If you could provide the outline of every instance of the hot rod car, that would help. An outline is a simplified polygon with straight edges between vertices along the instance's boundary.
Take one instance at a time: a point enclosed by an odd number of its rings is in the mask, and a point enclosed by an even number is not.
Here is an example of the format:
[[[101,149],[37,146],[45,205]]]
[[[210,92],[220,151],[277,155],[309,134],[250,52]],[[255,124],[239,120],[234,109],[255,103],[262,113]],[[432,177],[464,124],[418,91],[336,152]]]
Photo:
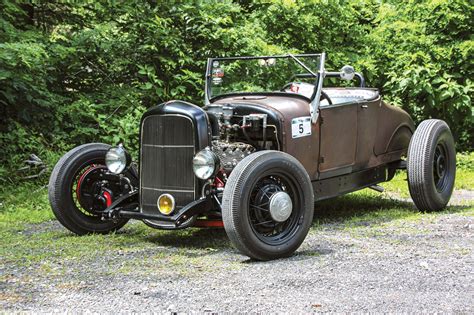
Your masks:
[[[331,72],[325,70],[325,53],[318,54],[208,58],[205,80],[205,103],[203,107],[176,100],[153,106],[144,113],[140,123],[140,147],[138,164],[132,161],[130,155],[122,145],[112,146],[100,143],[89,143],[74,148],[62,157],[53,170],[49,184],[49,199],[55,216],[68,229],[77,234],[106,233],[120,229],[131,218],[140,220],[154,228],[171,230],[199,226],[223,226],[234,246],[247,256],[260,261],[290,256],[303,242],[312,223],[314,202],[366,188],[384,189],[377,184],[393,179],[396,170],[407,170],[409,191],[416,206],[423,211],[436,211],[446,207],[452,193],[455,176],[455,152],[453,138],[447,124],[440,120],[431,119],[421,122],[417,129],[406,111],[383,102],[377,89],[366,88],[364,78],[350,66],[344,66],[341,71]],[[347,87],[354,78],[358,81],[358,87]]]

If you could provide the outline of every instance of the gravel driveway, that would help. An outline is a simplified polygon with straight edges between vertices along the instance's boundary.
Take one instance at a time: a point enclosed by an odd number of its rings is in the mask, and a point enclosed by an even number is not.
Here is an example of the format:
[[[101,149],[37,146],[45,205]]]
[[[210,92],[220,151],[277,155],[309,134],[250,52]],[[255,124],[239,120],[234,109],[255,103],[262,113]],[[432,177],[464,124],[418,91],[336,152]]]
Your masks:
[[[61,311],[124,312],[128,311],[191,312],[335,312],[355,311],[388,312],[447,312],[474,314],[474,217],[456,209],[447,213],[423,216],[420,220],[396,219],[376,223],[360,221],[349,225],[343,220],[335,220],[329,223],[315,224],[299,251],[292,258],[268,262],[253,262],[235,252],[227,241],[224,230],[197,230],[184,240],[170,236],[169,239],[152,239],[154,247],[143,249],[118,251],[113,254],[86,259],[71,259],[60,263],[63,274],[53,276],[37,266],[27,268],[4,266],[4,281],[1,285],[1,309],[11,311],[15,310],[48,312]],[[62,229],[55,221],[31,228],[33,234],[37,230]],[[179,260],[173,260],[175,266],[180,266],[179,272],[166,267],[167,255],[179,254]],[[221,245],[214,248],[204,248],[200,240],[213,238]],[[135,223],[126,228],[124,233],[134,228]],[[316,214],[317,221],[322,214]]]

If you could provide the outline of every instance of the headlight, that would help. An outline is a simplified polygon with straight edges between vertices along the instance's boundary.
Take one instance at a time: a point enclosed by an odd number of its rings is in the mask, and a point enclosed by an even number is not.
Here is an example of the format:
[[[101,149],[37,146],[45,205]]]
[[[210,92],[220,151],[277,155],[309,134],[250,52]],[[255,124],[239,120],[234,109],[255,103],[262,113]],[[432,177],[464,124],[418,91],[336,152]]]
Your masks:
[[[219,168],[219,158],[208,148],[206,148],[197,153],[193,159],[192,163],[193,165],[193,170],[196,176],[201,179],[207,179],[216,173]]]
[[[122,147],[121,143],[118,147],[114,147],[109,149],[106,154],[105,158],[105,162],[107,167],[109,171],[115,174],[119,174],[123,172],[129,165],[131,161],[131,158],[128,152]]]

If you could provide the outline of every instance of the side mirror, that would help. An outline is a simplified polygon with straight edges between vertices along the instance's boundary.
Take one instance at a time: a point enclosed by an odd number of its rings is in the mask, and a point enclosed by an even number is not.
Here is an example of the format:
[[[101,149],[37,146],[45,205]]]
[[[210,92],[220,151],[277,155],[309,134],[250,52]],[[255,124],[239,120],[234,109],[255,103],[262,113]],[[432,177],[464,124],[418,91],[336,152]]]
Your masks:
[[[349,81],[353,79],[355,75],[355,71],[353,67],[349,65],[346,65],[342,67],[340,71],[340,78],[344,80],[348,80]]]

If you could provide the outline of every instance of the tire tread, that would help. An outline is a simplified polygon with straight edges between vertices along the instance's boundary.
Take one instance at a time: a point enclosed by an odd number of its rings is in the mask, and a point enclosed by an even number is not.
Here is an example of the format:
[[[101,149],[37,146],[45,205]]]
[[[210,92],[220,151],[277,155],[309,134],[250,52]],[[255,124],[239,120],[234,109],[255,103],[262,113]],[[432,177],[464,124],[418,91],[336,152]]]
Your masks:
[[[261,260],[267,260],[276,258],[263,253],[258,252],[247,245],[246,237],[239,232],[237,227],[241,225],[242,218],[239,199],[241,197],[244,187],[244,183],[249,176],[273,155],[278,154],[283,158],[287,159],[302,169],[304,169],[300,162],[290,155],[277,151],[271,151],[267,150],[254,153],[243,160],[235,167],[228,179],[226,185],[224,192],[222,206],[222,216],[226,232],[233,245],[242,253],[254,259]],[[311,191],[311,202],[309,202],[312,208],[314,202],[314,198]],[[305,170],[306,179],[306,183],[312,184]],[[287,256],[292,255],[291,251]],[[310,219],[312,222],[312,213]]]
[[[436,148],[439,135],[443,132],[447,131],[452,138],[449,128],[444,121],[435,119],[430,119],[424,121],[418,126],[410,142],[408,151],[407,166],[409,192],[417,208],[423,211],[435,211],[440,210],[445,207],[449,199],[440,201],[440,197],[433,193],[433,183],[431,183],[432,175],[432,153]],[[454,178],[451,180],[454,182]]]

